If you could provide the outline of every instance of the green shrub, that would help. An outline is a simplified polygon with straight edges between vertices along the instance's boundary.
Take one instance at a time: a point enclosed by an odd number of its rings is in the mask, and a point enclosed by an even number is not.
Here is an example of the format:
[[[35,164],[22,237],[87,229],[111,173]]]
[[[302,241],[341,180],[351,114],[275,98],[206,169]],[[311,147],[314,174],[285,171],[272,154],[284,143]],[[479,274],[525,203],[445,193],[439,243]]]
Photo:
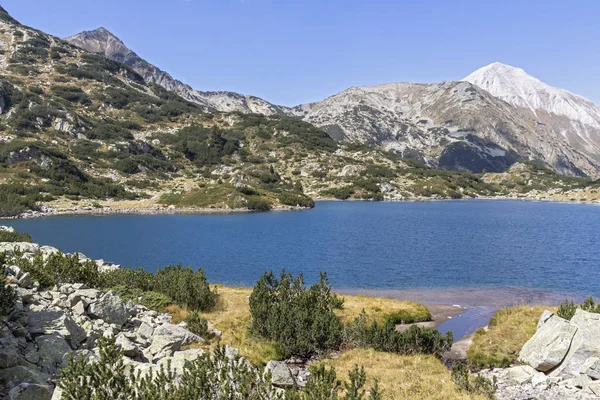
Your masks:
[[[201,316],[199,312],[194,311],[184,320],[187,324],[187,329],[191,332],[203,338],[204,339],[208,339],[210,335],[208,328],[208,321]]]
[[[344,331],[344,339],[345,345],[352,347],[371,347],[377,350],[405,355],[424,354],[432,354],[439,358],[447,351],[449,351],[453,342],[453,337],[451,332],[447,332],[445,336],[435,329],[427,329],[414,325],[402,332],[397,332],[395,323],[388,319],[382,324],[375,322],[370,322],[363,311],[356,319],[345,326]]]
[[[600,313],[600,304],[596,305],[591,295],[581,304],[575,304],[571,301],[566,300],[560,304],[557,311],[557,315],[569,321],[574,315],[577,309],[581,309],[588,312],[595,313]]]
[[[425,309],[420,313],[401,311],[387,314],[386,319],[388,322],[395,325],[400,324],[408,324],[412,323],[419,322],[431,321],[432,317],[428,310]]]
[[[291,400],[311,400],[315,399],[326,400],[331,400],[340,399],[340,392],[344,392],[343,400],[382,400],[383,396],[376,379],[373,386],[369,391],[368,397],[363,387],[366,383],[367,375],[362,367],[360,368],[356,365],[353,370],[349,372],[348,380],[342,382],[337,379],[337,375],[334,368],[327,368],[321,364],[310,367],[310,375],[305,388],[300,392],[287,393],[286,399]]]
[[[85,94],[81,88],[74,86],[69,86],[65,85],[61,86],[57,85],[53,85],[50,89],[53,94],[66,100],[73,103],[90,104],[91,102],[90,98]]]
[[[49,255],[45,261],[41,253],[38,253],[34,258],[30,260],[20,257],[15,257],[16,264],[25,272],[29,272],[34,280],[38,280],[42,286],[49,287],[57,284],[72,283],[82,283],[92,287],[101,287],[103,283],[103,275],[99,270],[97,264],[92,260],[81,261],[77,253],[73,255],[65,255],[60,252]]]
[[[307,288],[301,275],[294,279],[291,274],[287,274],[283,270],[278,280],[272,272],[264,274],[257,282],[250,297],[250,309],[252,317],[251,331],[259,336],[277,342],[284,357],[296,356],[307,357],[317,353],[337,348],[341,342],[341,324],[333,311],[333,305],[339,301],[336,296],[332,294],[325,273],[322,273],[319,282]]]
[[[328,197],[332,197],[336,199],[343,200],[350,198],[355,191],[356,190],[352,187],[344,187],[340,188],[331,188],[321,192],[321,195]]]
[[[249,210],[256,211],[268,211],[272,208],[271,207],[270,203],[262,198],[257,196],[250,196],[247,200],[246,206]]]
[[[165,313],[168,306],[174,304],[174,301],[169,297],[157,292],[149,291],[143,291],[137,288],[123,285],[107,288],[126,302],[130,300],[135,303],[140,304],[150,309]]]
[[[13,288],[6,285],[4,276],[0,274],[0,318],[8,314],[13,308],[16,301],[16,294]]]
[[[170,399],[187,400],[208,399],[221,400],[238,399],[261,400],[284,399],[271,385],[270,380],[249,363],[236,356],[231,358],[227,356],[224,348],[220,347],[213,354],[205,353],[193,361],[184,363],[182,376],[177,380],[170,364],[158,372],[151,370],[144,377],[129,371],[124,363],[123,354],[113,340],[100,337],[98,341],[100,359],[95,362],[89,362],[82,356],[70,360],[68,366],[61,371],[57,386],[63,390],[61,399],[66,400],[95,399],[100,400],[137,400]]]
[[[32,239],[30,235],[26,233],[13,232],[5,231],[0,231],[0,242],[32,242]]]
[[[468,394],[481,395],[491,399],[495,399],[495,395],[497,388],[497,381],[495,375],[492,381],[482,376],[478,375],[473,378],[469,373],[467,366],[464,363],[458,362],[452,365],[451,376],[453,382],[464,392]]]
[[[13,184],[0,184],[0,217],[9,217],[17,215],[29,210],[40,210],[36,203],[46,198],[46,197],[33,187],[27,187],[23,185]]]
[[[313,208],[315,204],[313,199],[303,194],[299,194],[286,192],[284,192],[278,195],[279,203],[294,207],[297,206],[309,208]]]
[[[209,311],[216,305],[218,295],[216,289],[211,289],[204,272],[201,268],[195,271],[190,267],[186,268],[178,264],[178,266],[168,266],[158,270],[156,274],[140,269],[121,268],[106,272],[103,277],[104,288],[124,286],[132,290],[138,290],[137,295],[147,296],[153,292],[153,302],[158,302],[162,305],[175,304],[194,310]],[[157,298],[159,294],[163,296]]]
[[[155,281],[154,291],[162,293],[170,297],[178,304],[192,310],[209,311],[216,305],[217,297],[217,293],[216,289],[211,289],[203,270],[199,268],[195,271],[190,267],[179,266],[168,266],[158,270],[155,276]]]

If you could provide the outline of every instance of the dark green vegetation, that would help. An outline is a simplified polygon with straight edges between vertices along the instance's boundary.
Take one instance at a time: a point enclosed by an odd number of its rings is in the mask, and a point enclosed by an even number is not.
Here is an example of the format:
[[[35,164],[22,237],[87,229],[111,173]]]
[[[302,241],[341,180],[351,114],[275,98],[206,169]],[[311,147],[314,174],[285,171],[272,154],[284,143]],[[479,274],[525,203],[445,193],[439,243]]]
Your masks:
[[[257,283],[250,298],[250,309],[252,316],[252,332],[260,337],[275,341],[279,346],[284,357],[296,356],[305,357],[341,348],[361,347],[405,355],[420,354],[432,354],[438,357],[450,349],[453,339],[450,331],[444,336],[434,329],[424,329],[414,325],[404,332],[396,331],[397,315],[389,316],[383,324],[368,320],[364,312],[353,321],[344,326],[334,314],[334,308],[343,308],[343,301],[332,293],[324,273],[319,282],[309,287],[305,287],[302,275],[295,278],[283,271],[278,279],[272,272],[264,274]]]
[[[593,313],[600,313],[600,304],[596,304],[592,296],[590,296],[581,304],[574,304],[573,301],[566,300],[560,304],[557,311],[557,315],[567,320],[569,320],[574,316],[577,309]]]
[[[490,399],[494,400],[497,387],[495,375],[492,381],[482,376],[478,375],[474,377],[470,375],[467,365],[460,362],[452,364],[451,376],[454,383],[464,392],[469,394],[482,395]]]
[[[367,379],[367,375],[362,367],[359,369],[357,365],[349,372],[348,380],[343,382],[337,379],[337,375],[333,367],[328,369],[322,365],[317,365],[310,368],[311,374],[306,386],[301,392],[295,392],[287,393],[285,398],[291,400],[307,400],[318,399],[333,400],[337,399],[348,400],[380,400],[384,398],[376,379],[373,386],[367,393],[364,389]],[[344,391],[343,397],[339,394]]]
[[[200,313],[194,310],[185,320],[187,326],[186,328],[191,332],[205,339],[209,339],[211,335],[208,328],[208,322],[205,318],[201,317]]]
[[[26,233],[13,232],[9,231],[0,231],[0,242],[32,242],[32,239],[30,235]]]
[[[199,310],[206,311],[211,309],[215,306],[217,298],[216,290],[211,288],[202,269],[194,271],[191,267],[169,266],[158,270],[156,274],[139,269],[120,268],[112,271],[101,272],[94,260],[81,260],[78,254],[72,255],[65,255],[59,252],[48,256],[45,260],[41,253],[30,260],[24,259],[17,255],[14,262],[24,271],[30,273],[33,279],[39,281],[42,286],[50,287],[56,284],[73,283],[84,283],[90,287],[105,290],[111,289],[126,300],[135,300],[142,299],[141,303],[150,308],[162,311],[167,305],[176,304],[194,311]],[[4,255],[1,264],[6,264],[6,255]]]
[[[449,351],[453,341],[453,337],[451,332],[447,332],[444,336],[434,329],[425,329],[415,325],[402,332],[396,331],[396,325],[392,319],[387,319],[382,325],[374,321],[370,322],[364,312],[345,327],[344,334],[344,344],[349,347],[364,347],[373,348],[376,350],[406,355],[419,354],[432,354],[441,358],[444,352]]]
[[[338,297],[331,293],[325,274],[321,274],[320,282],[306,289],[302,275],[294,279],[291,274],[287,274],[283,270],[279,279],[271,272],[266,273],[258,280],[250,297],[250,309],[252,316],[252,332],[261,337],[277,342],[284,357],[297,356],[307,357],[317,353],[337,348],[341,343],[342,326],[334,312],[334,307],[340,307],[341,303]]]
[[[100,359],[95,362],[89,362],[82,356],[70,360],[68,367],[63,369],[58,380],[58,386],[63,390],[62,399],[69,400],[91,399],[106,400],[155,400],[170,399],[185,400],[208,399],[245,399],[266,400],[275,399],[308,400],[318,399],[329,400],[341,399],[348,400],[382,400],[382,394],[376,383],[368,395],[364,389],[367,377],[363,369],[356,368],[349,373],[349,379],[343,382],[339,381],[333,368],[327,369],[322,366],[314,368],[305,389],[299,391],[279,392],[270,384],[270,375],[264,375],[254,367],[237,356],[231,358],[226,355],[225,348],[218,347],[213,354],[206,353],[184,364],[182,377],[177,380],[171,367],[163,368],[158,372],[151,371],[143,377],[127,370],[123,360],[123,355],[113,340],[99,337]],[[346,393],[339,397],[342,390]]]

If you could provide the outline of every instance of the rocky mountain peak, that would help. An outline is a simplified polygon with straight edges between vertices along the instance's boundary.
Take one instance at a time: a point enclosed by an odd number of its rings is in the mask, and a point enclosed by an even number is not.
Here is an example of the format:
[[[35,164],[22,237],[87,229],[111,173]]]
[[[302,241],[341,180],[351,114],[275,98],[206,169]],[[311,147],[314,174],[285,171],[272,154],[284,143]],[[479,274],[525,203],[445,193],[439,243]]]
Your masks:
[[[463,79],[483,89],[515,106],[530,109],[536,116],[538,110],[548,112],[587,124],[596,127],[600,127],[600,108],[596,106],[590,101],[581,96],[574,94],[569,91],[551,86],[528,74],[525,70],[498,62],[494,62],[477,70]]]

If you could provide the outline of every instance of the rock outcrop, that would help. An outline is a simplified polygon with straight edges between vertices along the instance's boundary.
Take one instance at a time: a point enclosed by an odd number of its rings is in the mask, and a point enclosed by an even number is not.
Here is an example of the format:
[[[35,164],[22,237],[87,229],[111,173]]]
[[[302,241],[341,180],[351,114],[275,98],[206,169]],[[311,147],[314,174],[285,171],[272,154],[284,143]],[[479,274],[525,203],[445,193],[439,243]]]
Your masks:
[[[519,355],[519,360],[525,364],[506,369],[497,369],[482,372],[483,376],[489,377],[494,376],[498,378],[497,399],[572,399],[600,399],[600,314],[593,313],[578,309],[570,322],[548,311],[544,312],[539,321],[536,333],[523,347]]]
[[[151,370],[159,371],[161,365],[166,366],[170,363],[175,371],[181,373],[186,362],[194,360],[204,352],[200,349],[181,349],[184,345],[203,340],[181,326],[171,324],[169,315],[158,313],[143,306],[124,301],[112,293],[89,288],[82,284],[63,284],[48,288],[43,288],[16,265],[0,266],[17,295],[17,302],[10,314],[0,319],[0,399],[37,399],[42,400],[59,399],[61,394],[55,393],[55,378],[67,364],[70,357],[82,355],[90,360],[98,359],[97,339],[102,336],[114,338],[124,353],[126,365],[143,374]],[[0,250],[13,254],[17,249],[21,251],[22,257],[33,258],[39,251],[44,256],[59,250],[54,248],[30,243],[0,243]],[[103,269],[110,269],[118,266],[100,260],[96,263]],[[88,260],[84,255],[79,260]]]

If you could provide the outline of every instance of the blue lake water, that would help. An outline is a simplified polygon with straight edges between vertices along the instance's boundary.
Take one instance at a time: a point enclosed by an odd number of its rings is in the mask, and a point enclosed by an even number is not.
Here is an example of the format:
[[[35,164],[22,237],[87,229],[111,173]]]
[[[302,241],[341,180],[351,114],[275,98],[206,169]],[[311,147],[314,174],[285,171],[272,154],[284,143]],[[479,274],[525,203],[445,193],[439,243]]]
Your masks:
[[[205,215],[149,215],[63,216],[37,219],[5,221],[19,230],[30,233],[36,243],[56,246],[67,252],[79,251],[93,258],[103,258],[123,265],[154,270],[161,265],[180,264],[204,267],[210,282],[252,286],[264,270],[285,268],[294,273],[303,273],[309,283],[317,279],[320,271],[327,271],[330,282],[336,288],[371,290],[423,290],[433,294],[444,291],[465,292],[487,288],[493,293],[493,288],[514,288],[520,293],[537,290],[582,295],[600,295],[600,206],[514,201],[473,200],[418,203],[360,202],[318,202],[316,208],[311,211]]]

